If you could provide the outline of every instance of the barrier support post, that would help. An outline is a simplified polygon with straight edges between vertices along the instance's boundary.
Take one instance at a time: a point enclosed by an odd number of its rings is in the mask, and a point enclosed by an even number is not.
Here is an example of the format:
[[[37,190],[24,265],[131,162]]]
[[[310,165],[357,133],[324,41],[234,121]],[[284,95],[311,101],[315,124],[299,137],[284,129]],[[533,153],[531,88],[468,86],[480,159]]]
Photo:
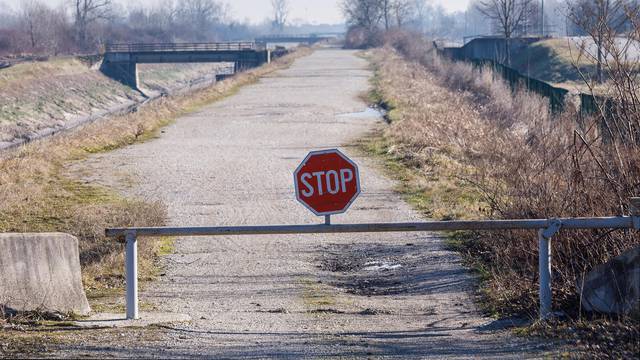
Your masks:
[[[545,229],[540,229],[538,233],[539,247],[539,299],[540,303],[539,316],[540,320],[548,320],[552,315],[552,299],[551,276],[551,245],[550,241],[553,235],[560,230],[561,224],[558,220],[552,220],[549,226]]]
[[[138,292],[137,246],[136,231],[128,231],[125,236],[126,242],[125,260],[126,268],[126,320],[135,320],[139,318],[138,305]]]
[[[634,198],[630,198],[630,210],[632,218],[633,224],[634,229],[639,230],[640,230],[640,197],[632,197]]]

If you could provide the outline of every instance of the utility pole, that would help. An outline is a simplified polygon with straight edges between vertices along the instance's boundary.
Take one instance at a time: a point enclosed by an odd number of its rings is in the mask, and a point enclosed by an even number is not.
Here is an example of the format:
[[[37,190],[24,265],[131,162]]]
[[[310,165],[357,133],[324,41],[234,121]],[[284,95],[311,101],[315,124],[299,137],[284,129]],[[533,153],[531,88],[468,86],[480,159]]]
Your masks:
[[[463,41],[463,45],[465,45],[465,37],[468,36],[468,27],[467,29],[468,23],[468,19],[467,17],[468,13],[468,9],[466,9],[464,15],[464,28]]]
[[[545,27],[544,7],[544,0],[541,0],[541,34],[543,38],[544,36],[545,30],[544,25]]]

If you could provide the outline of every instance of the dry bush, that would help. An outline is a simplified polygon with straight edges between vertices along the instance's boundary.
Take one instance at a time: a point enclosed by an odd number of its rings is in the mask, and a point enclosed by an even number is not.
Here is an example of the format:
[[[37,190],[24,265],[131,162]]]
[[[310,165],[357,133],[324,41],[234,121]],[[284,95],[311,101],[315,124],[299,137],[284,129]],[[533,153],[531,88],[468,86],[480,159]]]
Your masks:
[[[488,69],[475,70],[467,64],[453,63],[426,53],[416,56],[402,56],[390,47],[376,51],[374,57],[378,70],[378,86],[383,96],[396,106],[394,120],[385,133],[393,145],[388,151],[428,179],[460,179],[464,187],[479,195],[480,210],[468,207],[469,214],[491,218],[540,218],[623,215],[628,213],[628,198],[640,194],[640,146],[628,138],[603,141],[599,119],[578,119],[578,113],[570,110],[558,116],[551,116],[547,100],[522,89],[513,93],[505,83]],[[479,263],[488,279],[486,286],[489,302],[496,310],[537,313],[538,250],[536,233],[529,231],[479,233],[466,249]],[[637,231],[584,230],[578,231],[564,231],[553,237],[552,246],[553,287],[555,306],[572,312],[579,308],[576,287],[576,280],[595,266],[640,243]],[[455,207],[462,199],[451,199],[439,205]]]
[[[358,26],[353,26],[349,28],[345,37],[344,47],[350,49],[365,49],[380,46],[384,43],[384,33],[380,30],[376,28],[372,29],[368,29],[364,27]]]

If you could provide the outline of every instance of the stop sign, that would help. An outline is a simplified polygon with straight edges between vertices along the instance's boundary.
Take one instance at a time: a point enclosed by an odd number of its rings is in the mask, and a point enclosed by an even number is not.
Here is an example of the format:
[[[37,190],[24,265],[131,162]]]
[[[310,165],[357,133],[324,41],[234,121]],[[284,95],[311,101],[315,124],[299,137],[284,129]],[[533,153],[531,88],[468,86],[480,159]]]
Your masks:
[[[294,172],[296,199],[317,215],[328,215],[342,213],[346,211],[350,205],[360,193],[359,175],[357,165],[337,149],[310,152]]]

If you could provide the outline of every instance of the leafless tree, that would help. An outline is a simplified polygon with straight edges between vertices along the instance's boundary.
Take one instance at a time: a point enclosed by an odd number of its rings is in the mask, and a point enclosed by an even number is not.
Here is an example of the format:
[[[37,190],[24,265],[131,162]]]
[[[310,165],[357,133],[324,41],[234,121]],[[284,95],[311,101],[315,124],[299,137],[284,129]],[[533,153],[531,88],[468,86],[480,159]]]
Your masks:
[[[157,5],[150,9],[149,16],[149,21],[152,25],[165,30],[169,30],[175,23],[177,14],[177,10],[173,0],[163,0]]]
[[[55,55],[64,48],[70,49],[72,40],[69,37],[69,26],[67,20],[67,15],[63,7],[56,9],[51,8],[39,0],[29,0],[22,2],[18,18],[19,29],[22,34],[22,40],[16,44],[21,51],[28,50],[32,52],[50,54]]]
[[[185,30],[184,31],[192,38],[203,40],[210,38],[210,34],[214,31],[214,26],[222,21],[225,16],[225,9],[222,4],[214,0],[182,0],[179,3],[176,13],[179,22]]]
[[[411,22],[411,26],[416,30],[421,33],[425,33],[426,29],[426,25],[428,13],[430,10],[430,6],[427,5],[426,1],[422,0],[412,0],[413,16],[410,20]]]
[[[271,0],[273,15],[273,26],[278,32],[282,32],[286,23],[289,12],[289,7],[288,0]]]
[[[524,10],[524,15],[523,19],[520,24],[516,30],[516,33],[519,35],[526,36],[532,34],[543,34],[542,23],[542,14],[541,3],[532,0],[529,4],[527,4]]]
[[[62,52],[67,53],[71,52],[75,47],[73,36],[73,27],[70,21],[67,10],[63,3],[56,8],[51,10],[51,17],[49,34],[52,39],[48,49],[51,54],[56,55]]]
[[[510,40],[517,29],[521,24],[528,14],[527,11],[532,0],[483,0],[478,3],[477,8],[486,17],[496,22],[499,27],[501,34],[505,39],[505,52],[506,64],[510,66],[511,60],[511,53]]]
[[[624,25],[628,23],[629,19],[627,15],[636,5],[629,1],[619,0],[577,0],[569,3],[569,9],[568,16],[571,21],[589,36],[595,45],[595,54],[589,51],[586,44],[581,45],[583,52],[588,56],[593,58],[596,63],[596,80],[600,83],[604,82],[603,65],[604,59],[607,55],[606,44],[614,42],[615,37],[622,29]]]
[[[417,10],[416,11],[415,3],[410,0],[394,0],[392,5],[393,13],[395,20],[396,24],[399,28],[404,27],[405,23],[409,22]]]
[[[102,19],[108,19],[111,14],[112,0],[73,0],[73,5],[74,17],[77,40],[80,46],[86,48],[88,45],[88,31],[91,25]]]
[[[380,5],[380,0],[343,0],[342,5],[342,9],[348,25],[353,26],[361,27],[370,31],[378,27],[383,17],[382,7]]]
[[[382,17],[384,21],[385,30],[389,30],[391,26],[393,9],[393,0],[378,0],[379,2],[379,6],[382,12]]]
[[[48,10],[44,4],[36,0],[28,0],[21,3],[20,16],[20,23],[23,31],[28,39],[32,51],[37,49],[42,46],[48,34],[45,33],[48,20],[46,17],[47,10]]]
[[[408,19],[411,14],[412,4],[410,0],[378,0],[379,4],[382,14],[382,18],[384,21],[384,26],[387,31],[395,24],[396,26],[401,27]]]

